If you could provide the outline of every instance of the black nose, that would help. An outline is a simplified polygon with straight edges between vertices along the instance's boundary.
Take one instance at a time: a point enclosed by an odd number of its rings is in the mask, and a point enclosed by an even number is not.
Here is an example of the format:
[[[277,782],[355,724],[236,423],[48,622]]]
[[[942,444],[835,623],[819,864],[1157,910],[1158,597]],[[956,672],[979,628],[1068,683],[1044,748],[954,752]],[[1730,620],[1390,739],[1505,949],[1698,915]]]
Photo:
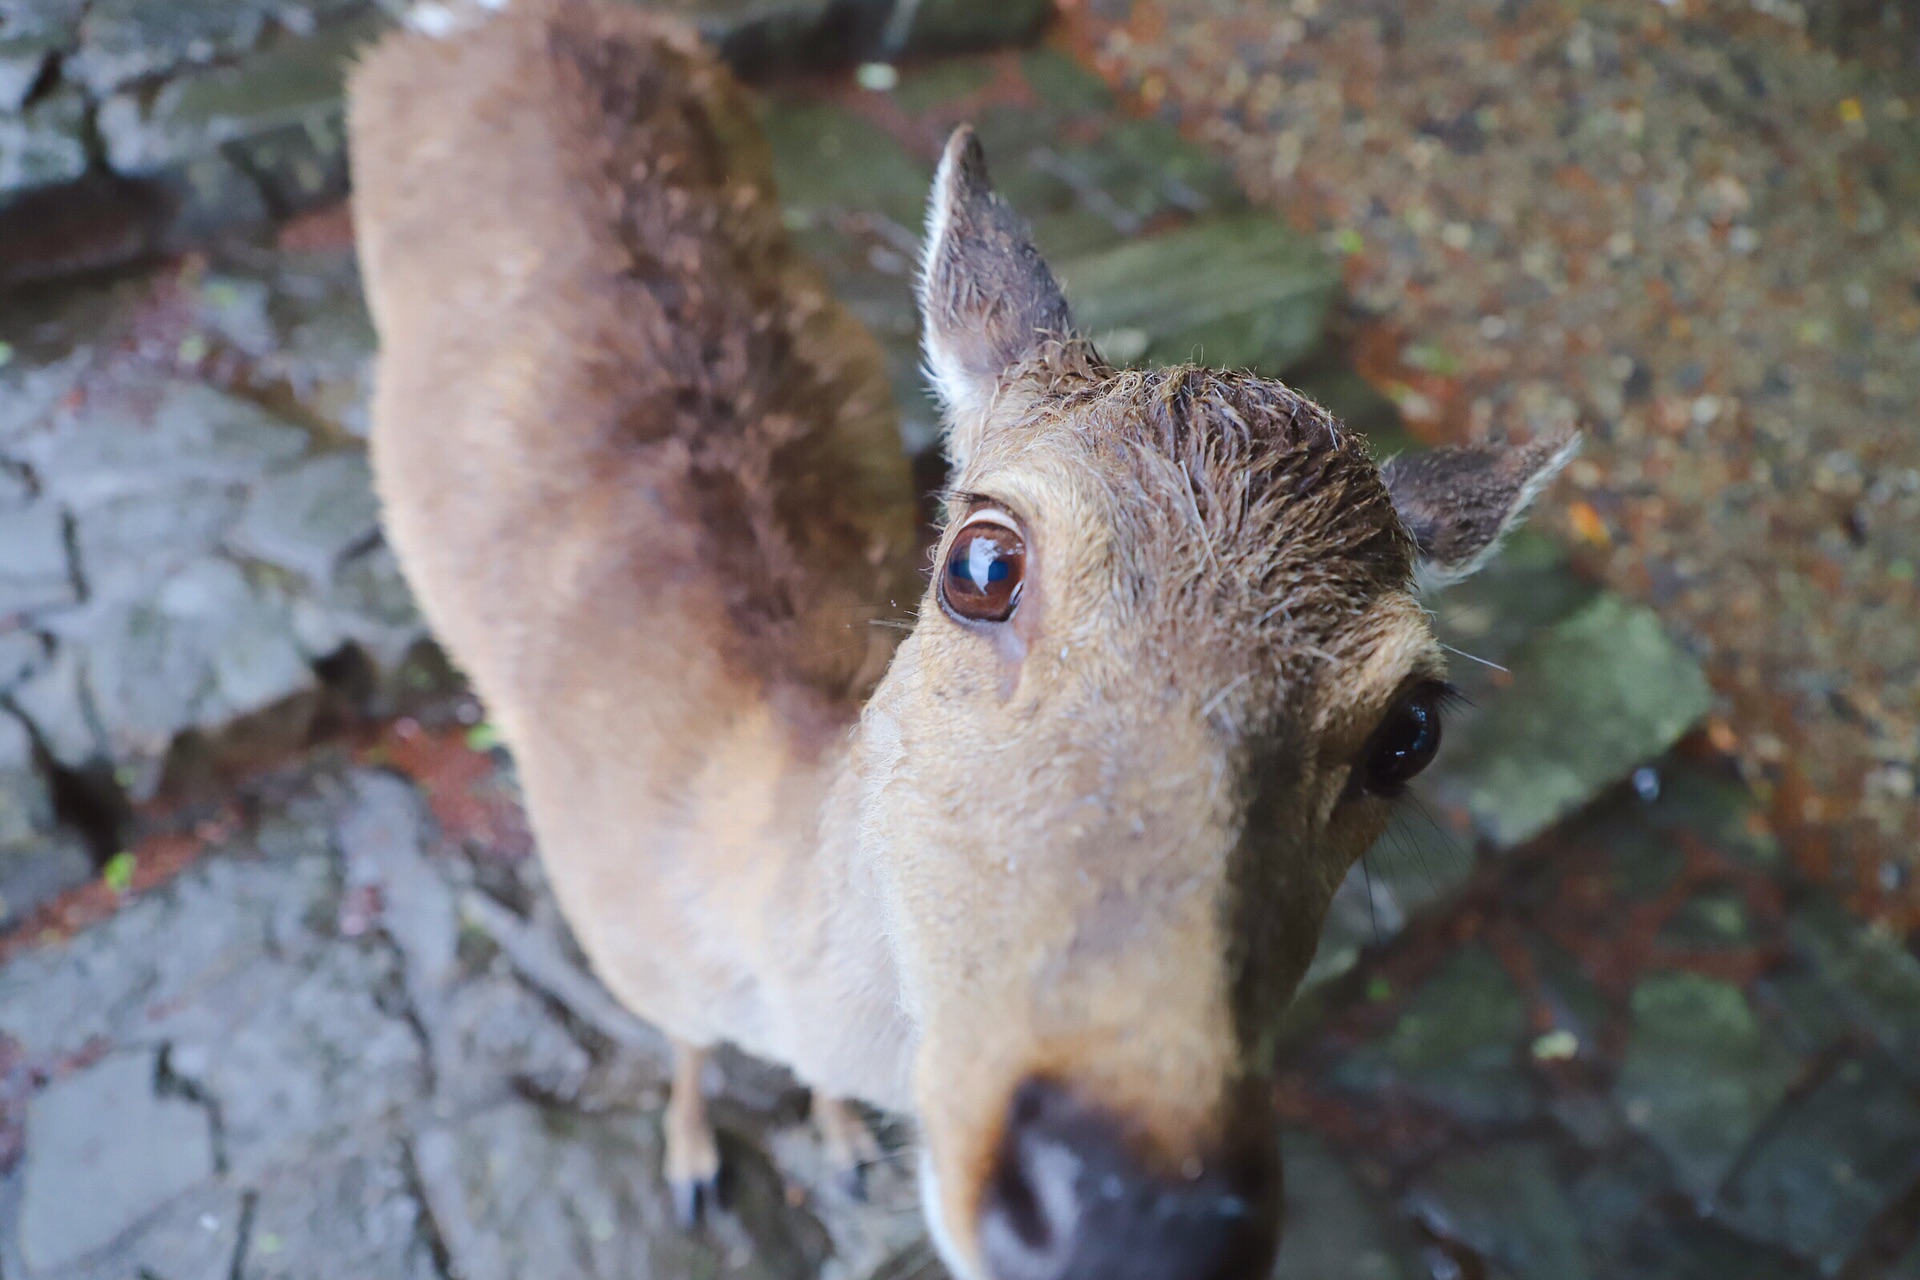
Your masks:
[[[1277,1247],[1280,1180],[1277,1147],[1263,1107],[1255,1106],[1236,1149],[1171,1174],[1147,1171],[1125,1141],[1120,1124],[1107,1114],[1077,1102],[1067,1090],[1049,1081],[1031,1080],[1019,1087],[1011,1104],[1006,1132],[982,1204],[978,1226],[981,1255],[992,1280],[1264,1280]]]

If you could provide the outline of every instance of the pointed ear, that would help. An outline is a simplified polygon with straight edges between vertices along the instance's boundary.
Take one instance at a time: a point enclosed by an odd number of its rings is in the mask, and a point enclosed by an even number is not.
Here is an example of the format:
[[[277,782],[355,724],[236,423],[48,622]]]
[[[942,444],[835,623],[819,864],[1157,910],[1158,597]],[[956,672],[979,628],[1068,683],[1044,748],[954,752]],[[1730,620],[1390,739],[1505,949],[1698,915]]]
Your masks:
[[[950,137],[932,187],[919,289],[925,361],[931,381],[953,424],[970,422],[990,403],[1005,371],[1036,353],[1045,337],[1067,338],[1073,328],[1067,304],[1052,274],[1034,246],[1025,220],[991,188],[982,148],[970,126],[962,126]]]
[[[1578,450],[1579,435],[1569,433],[1516,446],[1494,445],[1447,447],[1389,461],[1381,470],[1396,510],[1416,541],[1420,555],[1417,578],[1422,590],[1431,590],[1471,575],[1490,559],[1507,533],[1517,525],[1531,502]]]

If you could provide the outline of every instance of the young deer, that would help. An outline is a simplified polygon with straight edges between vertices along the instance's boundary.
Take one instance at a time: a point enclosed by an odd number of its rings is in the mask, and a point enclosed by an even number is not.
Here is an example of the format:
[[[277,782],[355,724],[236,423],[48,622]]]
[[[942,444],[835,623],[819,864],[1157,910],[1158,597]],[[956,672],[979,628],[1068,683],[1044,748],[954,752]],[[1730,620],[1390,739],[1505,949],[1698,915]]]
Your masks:
[[[1380,470],[1344,427],[1276,381],[1207,369],[1114,370],[1074,331],[1066,302],[1018,216],[993,193],[973,134],[952,137],[934,183],[921,290],[928,368],[948,411],[954,483],[930,585],[916,574],[914,502],[875,345],[788,246],[763,149],[739,90],[682,29],[624,6],[540,0],[453,41],[390,37],[354,73],[351,118],[361,259],[381,342],[372,452],[392,540],[435,630],[474,681],[516,757],[554,891],[591,961],[617,997],[671,1036],[678,1063],[667,1119],[669,1179],[688,1210],[712,1187],[718,1160],[698,1087],[702,1057],[721,1039],[787,1065],[811,1087],[828,1144],[850,1169],[872,1149],[846,1097],[918,1117],[926,1216],[947,1263],[967,1280],[1264,1276],[1278,1232],[1279,1173],[1263,1071],[1263,1037],[1309,963],[1332,891],[1439,743],[1443,659],[1411,584],[1477,565],[1569,453],[1568,441],[1442,451]],[[911,634],[876,624],[912,595],[921,601]]]

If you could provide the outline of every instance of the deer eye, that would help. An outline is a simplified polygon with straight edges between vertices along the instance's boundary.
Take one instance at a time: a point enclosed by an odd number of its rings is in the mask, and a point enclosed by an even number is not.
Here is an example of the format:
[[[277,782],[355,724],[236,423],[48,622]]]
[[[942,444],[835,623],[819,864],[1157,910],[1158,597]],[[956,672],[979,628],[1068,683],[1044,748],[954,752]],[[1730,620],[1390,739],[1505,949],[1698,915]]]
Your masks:
[[[1384,796],[1396,795],[1432,762],[1441,742],[1441,708],[1447,693],[1445,685],[1427,682],[1404,694],[1375,732],[1360,766],[1365,789]]]
[[[1025,543],[1009,517],[997,511],[984,511],[971,517],[952,542],[940,578],[939,600],[951,615],[973,622],[1000,622],[1009,619],[1017,606],[1023,582],[1026,559]]]

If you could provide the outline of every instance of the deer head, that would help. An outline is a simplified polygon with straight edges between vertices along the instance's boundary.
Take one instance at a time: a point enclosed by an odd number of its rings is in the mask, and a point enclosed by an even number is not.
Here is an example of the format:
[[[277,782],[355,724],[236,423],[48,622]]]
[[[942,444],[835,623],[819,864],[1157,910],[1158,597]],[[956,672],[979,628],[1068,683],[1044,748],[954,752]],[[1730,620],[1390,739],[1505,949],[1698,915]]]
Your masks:
[[[1477,565],[1571,451],[1571,442],[1444,451],[1383,470],[1336,420],[1276,381],[1205,369],[1114,370],[1074,331],[1066,301],[1018,215],[991,190],[979,142],[964,128],[951,139],[934,182],[921,288],[927,368],[948,413],[953,489],[921,617],[865,712],[857,749],[860,856],[876,882],[917,1043],[914,1071],[928,1215],[948,1264],[966,1280],[1264,1277],[1276,1242],[1279,1179],[1261,1043],[1311,958],[1332,892],[1384,827],[1396,795],[1435,753],[1445,701],[1443,655],[1415,593],[1416,577],[1449,578]]]

